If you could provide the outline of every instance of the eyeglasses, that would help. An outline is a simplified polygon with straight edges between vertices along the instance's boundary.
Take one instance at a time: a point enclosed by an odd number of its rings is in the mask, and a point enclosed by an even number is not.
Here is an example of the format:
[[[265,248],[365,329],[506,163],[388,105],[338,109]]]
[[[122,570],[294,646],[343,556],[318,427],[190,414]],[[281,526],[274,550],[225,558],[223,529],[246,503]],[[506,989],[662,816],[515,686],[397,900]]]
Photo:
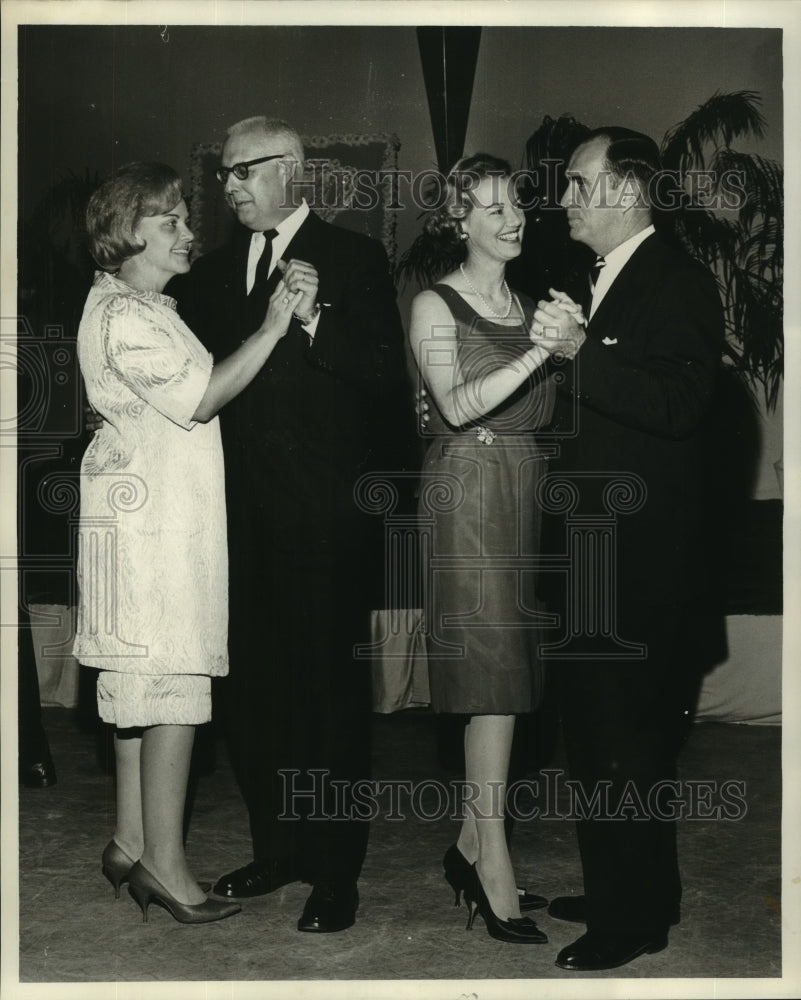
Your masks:
[[[237,163],[230,167],[219,167],[216,171],[216,176],[219,182],[223,184],[227,182],[228,177],[232,172],[236,178],[240,180],[246,180],[249,175],[249,168],[254,165],[286,156],[286,152],[279,154],[275,154]]]

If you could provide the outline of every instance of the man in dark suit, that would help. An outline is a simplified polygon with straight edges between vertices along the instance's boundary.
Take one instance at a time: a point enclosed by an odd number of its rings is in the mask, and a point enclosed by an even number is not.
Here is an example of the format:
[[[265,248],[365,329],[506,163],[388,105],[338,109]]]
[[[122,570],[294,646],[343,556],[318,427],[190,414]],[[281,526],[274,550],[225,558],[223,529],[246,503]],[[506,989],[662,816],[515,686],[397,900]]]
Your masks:
[[[715,281],[707,270],[661,237],[653,228],[653,197],[660,170],[657,146],[646,136],[615,127],[594,131],[576,150],[567,168],[568,189],[563,199],[572,237],[597,253],[584,332],[575,302],[560,292],[539,306],[533,331],[553,347],[564,337],[584,339],[558,401],[554,429],[561,439],[559,456],[551,462],[550,477],[571,482],[577,493],[569,511],[551,512],[543,548],[552,554],[566,551],[567,530],[591,524],[611,542],[607,561],[600,548],[583,550],[584,565],[571,564],[570,585],[550,595],[571,640],[552,650],[550,667],[557,680],[570,777],[584,789],[577,824],[585,894],[554,899],[549,910],[554,917],[586,923],[588,932],[558,954],[557,966],[578,971],[610,969],[666,947],[668,928],[678,921],[681,890],[676,852],[675,763],[690,704],[693,674],[699,664],[710,574],[705,486],[706,436],[723,343],[722,309]]]
[[[372,524],[354,500],[354,484],[364,472],[391,467],[386,442],[406,420],[413,430],[407,398],[403,336],[386,254],[378,242],[322,221],[303,199],[303,147],[298,133],[284,122],[252,117],[229,128],[217,176],[241,225],[230,243],[198,259],[184,283],[171,288],[183,317],[220,361],[258,325],[281,274],[290,292],[303,292],[289,330],[253,383],[222,412],[226,467],[231,570],[230,675],[226,682],[224,711],[235,770],[248,808],[254,861],[219,879],[213,891],[233,899],[261,895],[300,878],[314,886],[298,924],[299,931],[332,932],[352,925],[358,905],[357,881],[367,847],[368,826],[353,805],[351,784],[369,776],[370,679],[368,662],[353,658],[354,644],[367,641],[379,552]]]

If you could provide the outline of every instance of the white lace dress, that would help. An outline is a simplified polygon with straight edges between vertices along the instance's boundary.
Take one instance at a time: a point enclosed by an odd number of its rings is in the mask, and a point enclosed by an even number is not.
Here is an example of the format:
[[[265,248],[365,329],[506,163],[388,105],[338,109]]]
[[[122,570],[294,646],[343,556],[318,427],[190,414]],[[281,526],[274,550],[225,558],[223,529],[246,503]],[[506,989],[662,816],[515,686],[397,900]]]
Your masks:
[[[102,718],[121,727],[171,723],[199,723],[210,719],[210,677],[228,673],[227,638],[228,608],[224,470],[218,419],[196,424],[191,418],[207,388],[214,360],[178,316],[173,298],[158,292],[139,292],[109,274],[98,273],[88,296],[78,334],[78,354],[89,402],[105,419],[84,455],[81,472],[81,508],[78,553],[79,610],[74,655],[81,663],[101,669],[97,695]]]

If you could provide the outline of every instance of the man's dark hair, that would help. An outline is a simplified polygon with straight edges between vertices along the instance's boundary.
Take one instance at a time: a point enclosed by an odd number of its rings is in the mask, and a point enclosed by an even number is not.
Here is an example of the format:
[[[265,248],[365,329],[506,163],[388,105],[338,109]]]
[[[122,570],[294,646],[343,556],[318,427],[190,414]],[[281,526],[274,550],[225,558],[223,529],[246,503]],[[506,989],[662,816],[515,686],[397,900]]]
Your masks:
[[[647,192],[649,183],[652,177],[661,170],[660,150],[654,140],[644,134],[621,127],[611,126],[594,129],[583,141],[582,144],[597,138],[607,138],[610,142],[605,154],[605,165],[618,180],[622,180],[631,175],[640,183],[643,193]]]

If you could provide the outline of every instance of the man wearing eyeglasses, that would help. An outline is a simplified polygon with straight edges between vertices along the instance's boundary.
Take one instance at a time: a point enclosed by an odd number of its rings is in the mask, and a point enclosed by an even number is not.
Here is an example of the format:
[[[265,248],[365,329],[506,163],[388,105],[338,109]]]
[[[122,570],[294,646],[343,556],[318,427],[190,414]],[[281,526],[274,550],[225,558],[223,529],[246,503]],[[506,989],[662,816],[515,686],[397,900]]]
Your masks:
[[[370,545],[375,525],[355,505],[354,484],[365,471],[390,468],[385,448],[390,425],[413,424],[406,403],[403,333],[386,255],[379,242],[322,221],[302,198],[304,154],[299,134],[284,122],[252,117],[229,128],[217,174],[228,204],[241,224],[230,243],[197,260],[183,284],[170,287],[184,319],[220,361],[260,324],[280,275],[291,293],[302,292],[289,331],[251,386],[223,411],[231,565],[230,672],[223,698],[233,763],[249,812],[254,861],[220,878],[213,891],[233,899],[262,895],[299,878],[314,885],[298,924],[299,931],[335,932],[353,924],[358,903],[357,881],[366,851],[369,824],[354,813],[352,783],[369,777],[370,680],[368,662],[354,659],[353,645],[368,640],[370,593],[379,546]]]

